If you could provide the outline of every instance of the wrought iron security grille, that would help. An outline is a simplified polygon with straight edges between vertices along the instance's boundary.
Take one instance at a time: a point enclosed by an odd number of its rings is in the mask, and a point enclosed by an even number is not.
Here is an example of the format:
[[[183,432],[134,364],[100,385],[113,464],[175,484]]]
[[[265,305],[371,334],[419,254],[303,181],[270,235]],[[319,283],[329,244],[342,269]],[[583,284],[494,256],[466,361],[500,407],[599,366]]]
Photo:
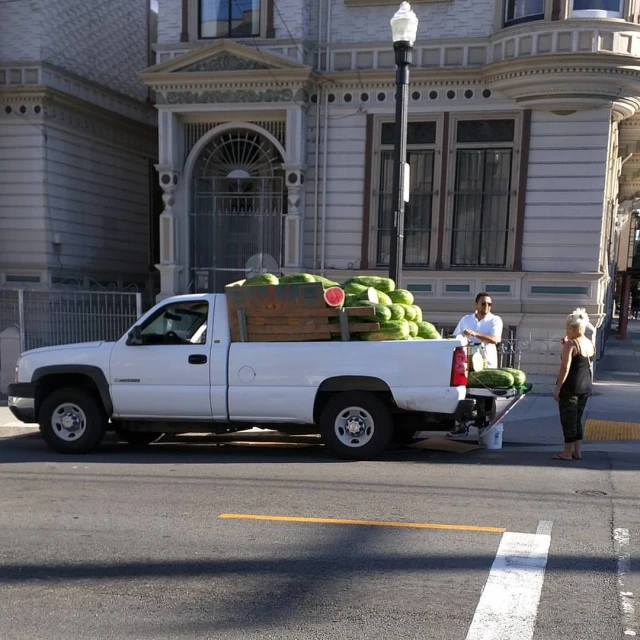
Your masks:
[[[282,261],[283,214],[285,205],[282,160],[272,143],[254,131],[237,130],[223,133],[206,146],[196,164],[193,185],[193,205],[190,221],[191,290],[198,292],[221,292],[226,284],[263,271],[279,271]]]
[[[405,206],[404,249],[404,265],[408,267],[428,266],[430,259],[434,166],[435,151],[431,150],[408,150],[407,161],[411,167],[410,176],[410,199]],[[376,254],[376,266],[386,266],[389,262],[390,243],[393,211],[392,187],[393,173],[393,150],[382,150],[380,162],[380,179],[378,195],[378,220]]]
[[[506,265],[509,222],[509,212],[512,154],[512,149],[474,149],[472,150],[458,150],[457,157],[456,188],[454,194],[454,211],[452,235],[452,249],[451,264],[455,266],[473,266],[502,267]]]
[[[195,210],[191,215],[191,249],[193,290],[197,292],[220,292],[229,283],[263,271],[279,271],[282,257],[282,212],[283,190],[281,177],[240,179],[224,178],[200,178],[196,180]]]

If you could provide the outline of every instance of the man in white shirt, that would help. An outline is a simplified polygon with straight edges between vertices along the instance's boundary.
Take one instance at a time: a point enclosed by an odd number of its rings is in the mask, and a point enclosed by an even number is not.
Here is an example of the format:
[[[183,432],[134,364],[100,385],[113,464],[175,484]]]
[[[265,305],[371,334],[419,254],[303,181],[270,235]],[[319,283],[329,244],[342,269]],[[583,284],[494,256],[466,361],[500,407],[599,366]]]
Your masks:
[[[472,345],[484,345],[487,364],[487,368],[498,368],[497,344],[502,340],[503,322],[500,317],[491,313],[492,303],[491,296],[485,292],[477,294],[475,301],[476,313],[463,316],[454,331],[454,336],[463,335],[468,338]]]
[[[502,340],[503,322],[500,317],[491,313],[492,301],[489,293],[483,292],[477,295],[475,299],[475,313],[463,316],[454,331],[454,336],[462,335],[468,338],[470,343],[477,346],[484,345],[486,364],[487,368],[498,368],[497,344]],[[496,409],[494,398],[477,398],[479,420],[487,419],[491,421],[495,417]],[[467,424],[459,423],[447,436],[464,436],[468,434]]]

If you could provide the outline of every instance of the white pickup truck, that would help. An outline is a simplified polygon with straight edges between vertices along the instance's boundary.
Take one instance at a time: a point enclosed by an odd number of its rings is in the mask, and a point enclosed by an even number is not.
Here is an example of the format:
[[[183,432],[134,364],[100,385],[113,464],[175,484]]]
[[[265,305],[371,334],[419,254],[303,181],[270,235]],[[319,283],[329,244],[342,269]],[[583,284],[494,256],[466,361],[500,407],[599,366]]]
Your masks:
[[[366,342],[231,342],[225,294],[203,294],[167,298],[148,312],[117,342],[93,342],[36,349],[22,353],[16,368],[16,382],[9,387],[9,408],[24,423],[38,423],[45,442],[59,453],[88,453],[100,444],[107,429],[113,429],[123,441],[139,445],[151,443],[165,433],[228,433],[258,427],[290,433],[319,433],[330,451],[341,458],[368,459],[380,453],[395,436],[406,436],[424,428],[424,420],[445,421],[470,413],[474,401],[466,398],[467,360],[463,339]]]

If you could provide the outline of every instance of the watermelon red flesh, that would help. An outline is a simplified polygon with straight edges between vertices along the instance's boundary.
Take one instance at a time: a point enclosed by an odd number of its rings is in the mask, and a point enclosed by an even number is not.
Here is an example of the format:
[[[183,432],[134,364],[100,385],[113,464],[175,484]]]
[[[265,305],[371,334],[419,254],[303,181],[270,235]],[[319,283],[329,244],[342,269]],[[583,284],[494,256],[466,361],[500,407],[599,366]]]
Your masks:
[[[327,288],[324,292],[324,299],[327,305],[331,307],[335,307],[339,308],[343,306],[345,299],[345,293],[342,288],[336,286]]]

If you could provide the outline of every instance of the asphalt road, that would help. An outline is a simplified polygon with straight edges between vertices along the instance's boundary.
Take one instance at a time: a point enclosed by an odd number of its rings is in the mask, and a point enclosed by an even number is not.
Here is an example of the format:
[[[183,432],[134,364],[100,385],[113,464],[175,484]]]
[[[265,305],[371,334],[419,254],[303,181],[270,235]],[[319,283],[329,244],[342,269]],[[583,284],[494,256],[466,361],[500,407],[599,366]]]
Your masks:
[[[636,565],[640,527],[638,456],[590,452],[582,463],[559,463],[540,452],[474,451],[464,455],[403,449],[391,452],[378,461],[356,463],[331,460],[321,447],[300,448],[157,444],[140,453],[107,442],[96,455],[64,458],[48,451],[37,436],[1,437],[21,433],[5,429],[0,438],[0,635],[5,640],[214,638],[219,639],[331,639],[524,640],[615,640],[637,621],[620,610],[620,591],[640,593]],[[532,612],[530,636],[495,630],[482,637],[482,610],[500,618],[500,602],[490,602],[496,580],[487,580],[506,532],[535,535],[541,524],[551,528],[549,552],[541,573],[527,565],[518,573],[508,560],[506,573],[516,577],[509,588],[522,587],[518,607]],[[470,529],[413,528],[398,526],[220,518],[221,513],[462,526]],[[618,583],[618,553],[613,533],[620,529],[629,531],[631,571]],[[538,605],[532,579],[544,579]]]

